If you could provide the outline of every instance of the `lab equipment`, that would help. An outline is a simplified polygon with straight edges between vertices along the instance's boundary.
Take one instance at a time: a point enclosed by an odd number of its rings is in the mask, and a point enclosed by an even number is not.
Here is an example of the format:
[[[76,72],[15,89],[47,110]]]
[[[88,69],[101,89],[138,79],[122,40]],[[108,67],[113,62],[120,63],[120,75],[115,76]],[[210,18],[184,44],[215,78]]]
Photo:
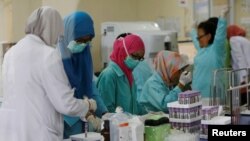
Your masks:
[[[199,133],[200,130],[201,120],[196,120],[198,121],[188,122],[190,123],[175,122],[171,122],[171,127],[174,129],[182,131],[186,133]]]
[[[230,98],[228,94],[227,93],[227,89],[229,88],[230,80],[230,74],[232,70],[233,69],[227,68],[221,68],[223,69],[218,69],[213,72],[213,76],[212,80],[211,91],[209,99],[209,105],[223,105],[223,109],[226,110],[228,110],[230,103]]]
[[[249,68],[244,68],[235,70],[227,69],[223,68],[225,69],[219,69],[214,71],[213,84],[211,88],[210,103],[210,105],[222,105],[224,110],[225,110],[225,113],[231,115],[232,119],[231,123],[234,124],[238,124],[239,122],[240,116],[240,112],[249,108],[249,86],[250,86],[248,78],[249,78]],[[242,85],[240,75],[241,77],[242,72],[247,72],[247,74],[245,80],[245,84],[243,84]],[[244,99],[246,99],[246,103],[244,103],[240,102]],[[245,95],[245,98],[242,97]],[[245,91],[244,93],[241,91]]]
[[[202,119],[205,120],[209,120],[217,116],[218,116],[218,112],[219,106],[205,106],[203,107],[202,108]]]
[[[88,123],[86,119],[85,118],[84,124],[85,122],[84,127],[85,132],[84,135],[85,133],[85,138],[87,138],[88,127]]]
[[[116,108],[116,113],[110,118],[110,137],[111,141],[124,141],[131,140],[131,137],[129,133],[130,133],[129,121],[127,120],[129,120],[129,116],[126,114],[121,110],[117,110],[119,108]]]
[[[187,90],[189,91],[182,92],[178,94],[178,101],[172,102],[167,104],[167,106],[169,110],[169,118],[171,125],[171,127],[177,130],[180,130],[184,132],[191,133],[199,133],[200,129],[201,120],[202,116],[202,107],[201,96],[199,91],[195,91]]]
[[[104,127],[101,131],[101,135],[104,137],[104,141],[110,141],[110,121],[108,120],[104,120]]]
[[[202,138],[207,139],[208,135],[208,125],[227,125],[231,123],[231,117],[227,116],[216,116],[210,119],[202,120],[201,119],[200,134],[200,138]],[[213,106],[209,107],[209,109],[211,108],[212,109],[216,108],[214,107],[216,106]],[[206,108],[208,108],[207,106]]]
[[[168,107],[169,111],[170,122],[175,122],[190,123],[201,119],[202,115],[201,114],[201,110],[202,104],[201,102],[197,102],[192,104],[179,104],[178,101],[176,101],[174,102],[168,103]]]
[[[164,141],[198,141],[200,140],[199,135],[200,134],[194,133],[186,133],[182,131],[176,130],[172,130],[170,135],[164,139],[166,140]]]
[[[214,71],[214,77],[211,96],[211,105],[222,105],[224,110],[225,110],[225,113],[231,116],[231,124],[240,124],[240,120],[241,112],[249,108],[249,90],[248,90],[250,85],[248,80],[249,76],[249,68],[242,68],[237,70],[219,69]],[[241,81],[242,71],[246,74],[244,85]],[[246,98],[246,104],[241,101]],[[245,95],[247,97],[243,98],[241,98]]]
[[[153,59],[157,53],[161,50],[169,50],[178,52],[177,39],[177,32],[173,31],[164,31],[160,29],[158,24],[154,22],[141,22],[143,21],[134,22],[130,21],[132,22],[105,22],[101,24],[101,35],[102,33],[101,42],[101,47],[102,61],[103,67],[106,67],[109,61],[110,61],[109,56],[113,49],[113,44],[117,36],[121,34],[122,33],[131,33],[139,35],[142,39],[145,45],[146,50],[144,58],[145,58],[150,65],[151,68]]]
[[[75,135],[71,135],[70,138],[71,141],[103,141],[103,135],[102,137],[100,133],[92,132],[88,132],[88,136],[86,138],[84,134],[85,133]]]
[[[192,104],[198,102],[202,101],[201,100],[201,96],[199,92],[200,91],[193,91],[189,90],[184,92],[183,92],[178,95],[178,102],[181,104]]]
[[[130,131],[131,135],[131,139],[133,139],[130,141],[144,141],[144,125],[142,121],[140,120],[138,116],[135,116],[129,119],[129,124],[131,132]]]

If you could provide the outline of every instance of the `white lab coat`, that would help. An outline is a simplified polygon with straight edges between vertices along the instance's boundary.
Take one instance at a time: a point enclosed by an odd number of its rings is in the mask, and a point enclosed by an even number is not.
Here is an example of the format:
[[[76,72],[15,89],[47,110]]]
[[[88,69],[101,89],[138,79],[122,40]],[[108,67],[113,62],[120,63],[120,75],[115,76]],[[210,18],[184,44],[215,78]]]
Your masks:
[[[69,87],[69,83],[66,75],[64,71],[62,62],[58,52],[53,48],[48,46],[37,36],[30,34],[27,35],[8,51],[4,56],[3,69],[3,80],[4,98],[0,115],[0,141],[59,141],[63,140],[63,119],[62,114],[76,116],[80,116],[84,117],[88,110],[88,103],[84,103],[82,100],[78,100],[73,97],[74,90]]]
[[[230,38],[231,53],[232,59],[232,66],[234,70],[244,68],[250,68],[250,41],[244,37],[239,36],[235,36]],[[247,73],[248,72],[242,71],[240,73],[240,82],[242,82]]]

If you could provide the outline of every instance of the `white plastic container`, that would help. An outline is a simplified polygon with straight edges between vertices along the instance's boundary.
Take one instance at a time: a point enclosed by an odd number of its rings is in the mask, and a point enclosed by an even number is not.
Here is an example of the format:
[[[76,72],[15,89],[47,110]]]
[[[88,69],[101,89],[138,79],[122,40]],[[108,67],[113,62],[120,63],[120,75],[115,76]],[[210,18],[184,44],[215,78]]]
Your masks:
[[[110,140],[113,141],[126,141],[131,140],[131,130],[129,124],[129,120],[128,122],[129,118],[127,114],[126,116],[126,114],[122,112],[119,112],[115,114],[110,118]]]
[[[70,140],[73,141],[104,141],[103,135],[102,137],[100,133],[90,132],[88,132],[87,136],[86,138],[84,133],[70,136]]]
[[[144,125],[136,115],[135,117],[134,117],[129,120],[129,124],[131,131],[130,133],[131,135],[132,140],[130,141],[144,141]]]

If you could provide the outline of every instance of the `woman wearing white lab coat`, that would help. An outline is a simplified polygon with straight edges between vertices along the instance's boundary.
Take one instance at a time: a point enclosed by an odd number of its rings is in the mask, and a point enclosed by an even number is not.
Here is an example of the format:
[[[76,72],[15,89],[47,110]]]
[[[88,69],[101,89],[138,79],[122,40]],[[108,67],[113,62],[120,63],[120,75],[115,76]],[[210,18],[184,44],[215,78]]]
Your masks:
[[[232,64],[232,68],[235,70],[245,68],[250,68],[250,54],[249,56],[250,50],[250,42],[246,37],[246,30],[236,25],[229,25],[227,29],[227,37],[229,41],[231,49],[231,54],[232,58],[231,62]],[[241,71],[240,74],[240,82],[242,83],[246,77],[247,73],[248,72]]]
[[[59,36],[63,34],[63,23],[60,14],[54,9],[50,7],[41,7],[33,12],[29,18],[25,30],[26,36],[22,39],[5,54],[3,65],[3,78],[4,100],[2,106],[2,116],[0,112],[0,141],[61,141],[63,137],[63,119],[62,114],[74,116],[78,116],[84,118],[89,109],[94,110],[96,106],[94,100],[78,100],[73,97],[74,90],[69,87],[69,83],[66,75],[64,71],[62,62],[58,52],[51,46],[55,45]]]
[[[246,37],[246,30],[242,28],[237,25],[229,25],[227,29],[227,37],[229,41],[231,49],[231,54],[232,58],[231,61],[233,70],[238,70],[244,68],[250,68],[250,55],[249,57],[250,49],[250,42]],[[238,83],[242,84],[246,84],[247,83],[249,79],[247,76],[248,76],[248,72],[244,70],[242,70],[237,73],[238,77],[235,77],[238,79]],[[247,89],[245,88],[241,88],[240,91],[240,95],[241,100],[240,104],[243,105],[247,103]]]
[[[235,36],[230,38],[230,42],[232,58],[232,66],[234,70],[240,69],[243,68],[250,68],[250,42],[247,38],[239,36]],[[242,73],[240,78],[240,82],[244,81],[245,76],[246,78],[246,74]]]

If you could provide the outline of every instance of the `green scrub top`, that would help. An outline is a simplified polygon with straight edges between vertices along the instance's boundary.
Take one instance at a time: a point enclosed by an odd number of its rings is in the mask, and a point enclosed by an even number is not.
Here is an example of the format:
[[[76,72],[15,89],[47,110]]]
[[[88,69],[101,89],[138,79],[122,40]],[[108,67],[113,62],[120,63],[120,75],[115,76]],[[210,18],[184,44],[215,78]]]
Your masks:
[[[125,74],[115,62],[111,61],[108,66],[108,67],[103,70],[98,78],[97,83],[97,87],[102,98],[109,112],[115,112],[115,110],[117,106],[121,106],[125,112],[130,112],[128,113],[140,115],[142,110],[137,101],[137,98],[135,81],[133,82],[132,87],[130,87],[129,82]]]
[[[152,111],[157,112],[159,111],[168,112],[167,103],[177,101],[178,99],[178,94],[183,91],[177,86],[173,89],[169,89],[171,88],[165,84],[161,77],[159,73],[155,72],[154,72],[152,76],[147,80],[143,88],[141,95],[138,100],[140,104],[144,106],[147,111],[147,112]]]
[[[197,49],[197,53],[194,59],[194,66],[192,84],[192,88],[193,90],[197,90],[201,92],[202,97],[206,97],[204,98],[210,97],[210,91],[212,82],[213,72],[217,69],[223,68],[225,64],[225,59],[226,53],[225,49],[226,29],[227,23],[225,19],[221,18],[219,18],[218,25],[216,31],[215,37],[213,43],[208,46],[204,48],[200,48],[200,46],[198,40],[196,39],[197,35],[196,31],[193,29],[191,33],[192,40],[196,49]]]

